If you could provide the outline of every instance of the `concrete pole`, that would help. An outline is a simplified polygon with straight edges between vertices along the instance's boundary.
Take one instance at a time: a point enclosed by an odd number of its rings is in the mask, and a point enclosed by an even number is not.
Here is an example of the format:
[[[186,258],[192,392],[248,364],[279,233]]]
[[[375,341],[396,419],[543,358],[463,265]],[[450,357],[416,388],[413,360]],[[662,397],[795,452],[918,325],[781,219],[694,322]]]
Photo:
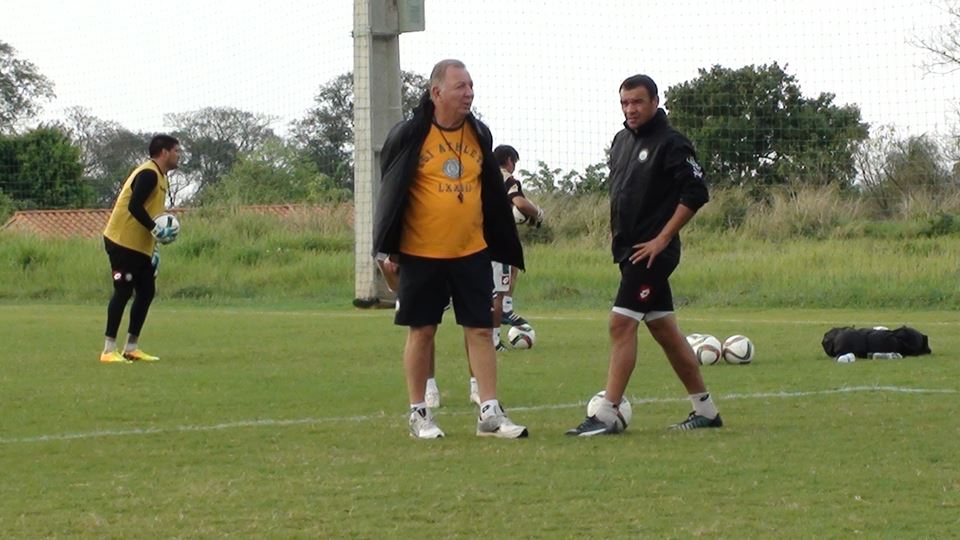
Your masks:
[[[369,307],[383,300],[391,301],[394,295],[388,291],[371,254],[372,246],[374,207],[380,179],[379,156],[387,133],[402,117],[400,68],[399,59],[399,29],[397,0],[354,0],[354,92],[355,168],[354,173],[355,195],[355,296],[354,305]]]

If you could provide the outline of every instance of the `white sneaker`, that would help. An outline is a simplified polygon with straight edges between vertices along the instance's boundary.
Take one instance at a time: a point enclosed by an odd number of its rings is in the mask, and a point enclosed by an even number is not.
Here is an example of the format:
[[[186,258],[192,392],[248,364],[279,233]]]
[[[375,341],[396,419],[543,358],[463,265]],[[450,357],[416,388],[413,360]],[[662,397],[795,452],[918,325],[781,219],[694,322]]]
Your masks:
[[[435,439],[444,437],[444,432],[439,428],[435,422],[432,414],[429,409],[419,409],[421,410],[411,412],[409,419],[409,427],[411,437],[421,439]]]
[[[482,437],[494,437],[508,439],[528,438],[528,429],[524,426],[515,424],[506,416],[502,406],[499,411],[485,419],[478,419],[476,435]]]
[[[428,408],[432,409],[441,408],[440,393],[438,389],[436,390],[427,390],[425,394],[425,402]]]

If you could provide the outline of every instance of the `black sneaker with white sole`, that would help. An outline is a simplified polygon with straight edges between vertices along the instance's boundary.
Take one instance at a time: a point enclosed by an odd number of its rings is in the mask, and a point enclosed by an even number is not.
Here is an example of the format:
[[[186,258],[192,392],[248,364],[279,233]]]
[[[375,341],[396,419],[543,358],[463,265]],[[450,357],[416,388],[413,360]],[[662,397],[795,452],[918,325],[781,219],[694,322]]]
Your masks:
[[[601,421],[594,416],[589,416],[577,427],[567,430],[564,434],[571,436],[587,437],[597,435],[615,434],[617,432],[614,428]]]
[[[669,429],[674,430],[688,430],[706,428],[718,428],[723,426],[723,422],[719,414],[714,418],[708,418],[704,416],[697,415],[695,411],[691,411],[688,416],[687,419],[679,423],[670,426]]]

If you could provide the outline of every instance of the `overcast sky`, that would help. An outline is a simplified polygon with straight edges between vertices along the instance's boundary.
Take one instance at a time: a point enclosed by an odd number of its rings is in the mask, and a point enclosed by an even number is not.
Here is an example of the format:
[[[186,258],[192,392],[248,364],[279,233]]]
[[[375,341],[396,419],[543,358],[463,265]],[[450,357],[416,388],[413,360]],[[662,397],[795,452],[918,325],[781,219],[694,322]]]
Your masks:
[[[732,68],[777,61],[798,78],[805,96],[814,97],[822,91],[834,92],[837,104],[857,103],[872,126],[892,124],[912,133],[944,133],[958,120],[955,111],[960,75],[927,75],[921,66],[928,55],[908,42],[932,35],[946,20],[939,0],[845,0],[769,1],[754,0],[649,2],[645,0],[426,0],[426,31],[401,36],[401,65],[407,70],[428,73],[436,59],[454,56],[466,62],[476,84],[476,104],[499,142],[514,144],[521,152],[521,167],[533,167],[538,159],[556,166],[579,168],[602,159],[603,151],[622,121],[616,89],[623,77],[642,71],[654,77],[663,90],[697,76],[697,69],[717,64]],[[352,0],[224,1],[165,0],[161,2],[136,0],[3,0],[0,36],[54,82],[58,98],[45,106],[45,118],[57,118],[67,106],[86,106],[94,115],[143,131],[165,131],[164,114],[214,106],[230,106],[278,117],[274,128],[283,133],[290,121],[304,116],[320,84],[352,68]]]

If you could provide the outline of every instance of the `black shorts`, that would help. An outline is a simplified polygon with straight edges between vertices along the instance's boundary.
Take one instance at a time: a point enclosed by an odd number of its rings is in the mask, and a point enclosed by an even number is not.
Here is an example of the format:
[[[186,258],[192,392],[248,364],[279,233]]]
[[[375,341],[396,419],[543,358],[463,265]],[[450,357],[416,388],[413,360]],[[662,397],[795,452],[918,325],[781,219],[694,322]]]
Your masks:
[[[440,324],[445,307],[452,297],[457,324],[467,327],[492,328],[492,297],[493,285],[491,271],[491,262],[488,254],[485,250],[475,254],[455,259],[436,259],[400,254],[399,262],[401,270],[398,297],[400,301],[395,317],[395,324],[405,326],[427,326]]]
[[[621,279],[620,285],[614,305],[615,311],[627,311],[626,315],[643,320],[643,314],[655,312],[670,312],[674,310],[672,294],[669,282],[669,277],[678,265],[680,258],[679,250],[666,249],[655,258],[652,268],[647,269],[647,260],[641,261],[637,264],[633,264],[627,259],[620,263]]]
[[[136,284],[143,280],[154,280],[154,270],[152,264],[151,257],[140,252],[119,245],[104,237],[105,250],[108,255],[112,271],[112,278],[114,282],[124,282]]]

